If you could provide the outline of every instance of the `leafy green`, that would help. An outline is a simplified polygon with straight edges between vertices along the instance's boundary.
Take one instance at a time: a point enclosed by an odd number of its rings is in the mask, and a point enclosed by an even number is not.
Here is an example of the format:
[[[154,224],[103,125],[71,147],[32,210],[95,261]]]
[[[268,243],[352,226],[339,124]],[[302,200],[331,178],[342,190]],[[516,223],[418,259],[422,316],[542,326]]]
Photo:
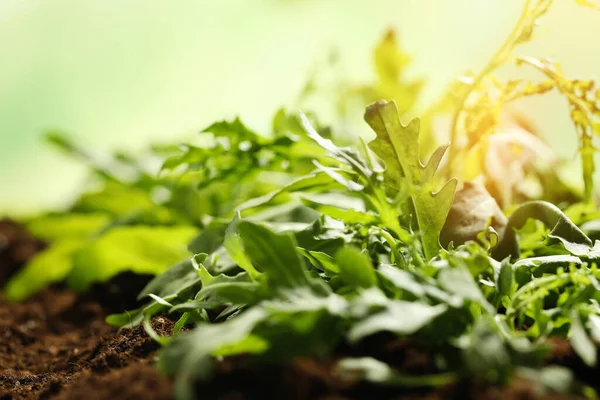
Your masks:
[[[436,183],[434,176],[447,146],[438,147],[425,166],[420,163],[419,142],[419,120],[415,119],[405,126],[400,122],[397,108],[394,102],[381,101],[369,106],[365,114],[365,119],[377,135],[377,139],[370,143],[371,149],[386,163],[388,175],[392,183],[398,187],[409,184],[412,201],[421,235],[425,256],[429,259],[433,258],[439,250],[439,235],[444,225],[453,200],[457,179],[449,180],[436,194]]]
[[[51,283],[60,282],[67,278],[73,267],[72,254],[86,244],[86,239],[74,239],[64,239],[57,243],[49,249],[39,254],[29,263],[27,267],[18,272],[9,282],[4,288],[4,294],[9,301],[18,302],[36,293],[46,285]]]
[[[73,257],[73,268],[68,277],[68,281],[71,286],[79,290],[85,290],[92,282],[105,281],[124,270],[130,270],[140,274],[157,274],[165,270],[165,267],[175,263],[183,258],[188,254],[184,244],[193,238],[197,232],[194,227],[121,227],[113,229],[105,235],[93,241],[88,245],[76,251]]]
[[[566,79],[556,64],[523,57],[520,62],[539,68],[549,78],[538,83],[521,80],[502,82],[491,74],[509,62],[516,47],[532,39],[537,20],[549,10],[552,0],[527,0],[517,26],[479,74],[466,76],[423,115],[404,126],[399,119],[413,109],[423,82],[406,78],[410,57],[398,47],[393,32],[388,32],[375,50],[376,81],[367,85],[341,85],[342,109],[355,101],[378,101],[367,108],[364,118],[377,136],[368,146],[362,139],[358,149],[349,144],[346,114],[329,126],[321,123],[324,109],[297,115],[280,108],[273,120],[270,134],[257,133],[238,119],[216,122],[185,143],[152,146],[142,155],[121,153],[99,155],[55,132],[48,138],[67,153],[87,163],[93,173],[93,191],[86,191],[67,210],[34,218],[26,224],[37,237],[53,242],[4,288],[9,300],[22,300],[49,283],[64,281],[80,291],[126,270],[157,275],[139,294],[139,308],[107,317],[108,324],[129,328],[140,325],[161,345],[158,368],[175,379],[176,398],[186,400],[206,395],[194,392],[195,381],[211,379],[225,358],[243,356],[251,363],[283,364],[304,356],[333,365],[331,372],[351,386],[362,380],[374,385],[427,388],[469,382],[507,384],[514,376],[529,380],[536,389],[578,394],[585,391],[569,370],[548,365],[548,338],[567,339],[584,364],[595,365],[600,326],[600,242],[591,243],[599,213],[591,202],[577,203],[582,196],[559,178],[560,161],[530,127],[505,109],[510,102],[556,89],[567,96],[579,137],[584,164],[584,201],[591,198],[592,138],[597,132],[598,94],[592,81]],[[432,363],[430,369],[414,374],[384,352],[406,345],[418,345]],[[449,163],[441,165],[447,146],[437,147],[438,124],[448,117],[452,148]],[[176,321],[171,335],[163,336],[152,328],[152,316],[167,314]],[[456,194],[457,181],[436,176],[439,167],[466,180]],[[422,153],[438,147],[425,165],[421,164]],[[305,101],[315,85],[311,80],[300,97]],[[525,201],[542,197],[548,201]],[[508,219],[503,210],[513,210]]]
[[[514,230],[523,227],[529,218],[540,220],[546,225],[553,228],[548,234],[549,244],[560,242],[571,254],[578,255],[585,255],[589,253],[592,243],[590,239],[574,224],[564,214],[559,208],[550,203],[542,201],[536,201],[523,204],[511,214],[507,227],[507,233],[503,238],[495,251],[495,256],[501,258],[511,255],[518,258],[519,250],[514,232]]]
[[[357,249],[352,247],[346,247],[341,249],[336,253],[335,260],[339,267],[341,278],[351,285],[358,287],[368,288],[376,285],[376,276],[375,271],[368,256],[361,252]]]
[[[415,387],[429,387],[442,386],[451,383],[455,378],[454,374],[423,375],[419,376],[411,376],[399,373],[391,369],[388,364],[382,362],[370,357],[362,358],[347,358],[340,361],[337,367],[337,371],[340,376],[350,380],[363,379],[375,383],[388,386]]]

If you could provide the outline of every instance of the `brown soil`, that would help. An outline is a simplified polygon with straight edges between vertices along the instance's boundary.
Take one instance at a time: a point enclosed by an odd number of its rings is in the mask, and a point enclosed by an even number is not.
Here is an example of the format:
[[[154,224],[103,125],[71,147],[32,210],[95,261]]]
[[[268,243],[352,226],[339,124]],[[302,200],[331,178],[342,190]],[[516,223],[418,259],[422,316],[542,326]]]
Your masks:
[[[20,304],[7,304],[0,296],[0,400],[35,399],[98,399],[115,400],[136,399],[165,400],[171,398],[172,382],[158,373],[152,366],[158,347],[141,328],[119,331],[103,322],[107,314],[136,307],[135,296],[149,278],[123,274],[104,284],[95,286],[87,295],[78,295],[64,288],[53,287]],[[566,399],[575,397],[552,395],[538,396],[527,382],[516,380],[507,388],[497,388],[464,382],[433,390],[410,390],[375,387],[370,385],[342,381],[333,374],[333,360],[316,360],[312,358],[299,358],[284,366],[255,365],[246,357],[234,357],[215,363],[215,379],[195,385],[201,399],[238,400],[271,399],[310,400],[392,399],[399,400],[485,399],[500,400]],[[338,353],[354,356],[372,356],[392,363],[403,372],[418,374],[431,372],[435,369],[430,358],[414,342],[402,341],[384,335],[373,337],[356,348],[340,347]],[[10,275],[44,245],[30,237],[17,224],[3,220],[0,224],[0,277]],[[553,360],[576,370],[587,384],[598,387],[594,377],[597,370],[585,369],[568,344],[559,341],[555,343]],[[170,334],[174,323],[163,316],[153,319],[153,327],[159,334]]]
[[[62,287],[53,287],[20,304],[9,304],[0,296],[0,400],[35,399],[171,399],[171,382],[158,374],[152,366],[158,346],[145,333],[141,328],[119,331],[103,322],[107,314],[114,312],[119,312],[136,307],[135,296],[148,281],[148,277],[123,274],[104,284],[95,286],[87,295],[79,295]],[[0,223],[0,284],[16,271],[39,250],[43,248],[43,244],[30,237],[21,227],[12,221],[5,220]],[[173,323],[169,319],[157,318],[152,323],[159,333],[170,334]]]

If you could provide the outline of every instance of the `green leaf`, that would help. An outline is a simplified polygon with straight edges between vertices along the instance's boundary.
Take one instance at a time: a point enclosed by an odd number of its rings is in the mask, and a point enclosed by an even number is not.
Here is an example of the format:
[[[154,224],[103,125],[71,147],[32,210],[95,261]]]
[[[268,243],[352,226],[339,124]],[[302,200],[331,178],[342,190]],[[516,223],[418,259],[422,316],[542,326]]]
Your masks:
[[[242,240],[238,231],[238,226],[240,219],[239,213],[238,212],[226,231],[223,244],[231,258],[245,271],[246,271],[251,278],[255,279],[260,276],[260,272],[256,270],[247,254],[245,253]]]
[[[297,249],[299,253],[308,259],[311,264],[322,271],[326,271],[330,273],[335,275],[340,274],[340,268],[336,263],[334,258],[325,253],[316,251],[311,251],[298,247]]]
[[[138,294],[138,299],[142,299],[152,293],[162,297],[167,297],[178,294],[190,288],[198,286],[200,282],[200,278],[193,267],[191,259],[189,258],[176,264],[169,268],[149,282],[143,290]],[[196,259],[201,263],[207,258],[205,253],[200,255],[196,255]]]
[[[141,324],[144,320],[152,317],[165,309],[165,306],[159,303],[152,301],[152,302],[144,306],[134,310],[128,311],[118,314],[111,314],[104,320],[110,325],[131,329]]]
[[[394,301],[390,300],[386,305],[386,309],[355,324],[348,333],[348,337],[350,341],[354,342],[372,334],[383,331],[388,331],[398,334],[407,335],[415,333],[430,323],[437,317],[447,310],[447,306],[443,304],[433,306],[422,302],[411,302],[399,300]]]
[[[513,264],[513,270],[518,273],[523,273],[521,272],[526,271],[538,277],[545,273],[554,274],[560,268],[567,268],[572,265],[577,266],[583,265],[581,259],[577,257],[569,255],[555,255],[549,256],[533,257],[519,260]]]
[[[572,310],[570,314],[571,326],[569,340],[575,351],[588,366],[592,367],[596,365],[597,359],[597,352],[596,347],[588,335],[581,321],[579,312],[576,310]]]
[[[447,146],[441,146],[434,153],[424,167],[420,162],[418,137],[419,135],[420,123],[418,119],[412,120],[408,126],[402,125],[395,102],[380,101],[369,106],[365,114],[365,120],[377,134],[377,138],[368,145],[386,164],[386,173],[396,187],[401,189],[403,185],[409,185],[412,201],[421,235],[425,255],[429,260],[439,253],[439,235],[444,225],[453,200],[457,179],[449,180],[436,194],[436,182],[434,176]]]
[[[590,333],[595,342],[600,342],[600,316],[595,314],[590,314],[588,318],[588,326],[590,330]]]
[[[494,309],[487,301],[481,290],[467,269],[459,268],[448,268],[442,269],[438,275],[438,281],[441,287],[445,289],[448,292],[463,299],[468,299],[476,302],[483,306],[489,313],[495,313]]]
[[[203,253],[210,254],[217,250],[223,243],[225,237],[225,233],[228,226],[228,221],[211,221],[202,231],[199,235],[194,238],[188,246],[189,251],[195,254]]]
[[[237,136],[240,140],[259,141],[263,138],[262,137],[250,129],[237,117],[232,121],[220,121],[212,124],[203,130],[203,132],[209,132],[218,137],[230,137]]]
[[[303,192],[318,188],[325,188],[335,182],[330,176],[320,171],[319,172],[311,174],[298,178],[280,189],[274,191],[265,195],[248,200],[237,207],[237,211],[242,211],[265,205],[272,201],[279,196],[285,193]]]
[[[111,229],[108,233],[92,242],[79,250],[74,254],[73,269],[68,278],[68,284],[77,290],[85,290],[92,282],[103,282],[124,271],[132,271],[139,274],[157,274],[164,271],[168,266],[173,264],[189,255],[184,244],[188,242],[197,234],[196,228],[183,226],[169,227],[129,226]]]
[[[418,297],[423,297],[426,293],[425,285],[417,281],[413,275],[392,265],[383,264],[378,267],[378,272],[390,281],[393,285]]]
[[[294,237],[288,233],[279,234],[274,232],[262,225],[245,220],[238,222],[238,228],[246,254],[253,266],[258,270],[266,274],[269,281],[275,286],[288,287],[292,287],[306,285],[309,281],[300,257],[296,250],[296,243]]]
[[[318,169],[323,172],[335,181],[346,188],[352,192],[359,192],[364,190],[364,186],[354,181],[347,178],[344,174],[348,174],[348,171],[341,171],[334,168],[324,166],[316,160],[313,162]]]
[[[544,201],[533,201],[522,205],[515,210],[510,216],[505,235],[494,252],[494,258],[501,259],[508,256],[519,257],[519,250],[514,229],[518,229],[524,226],[529,218],[542,221],[547,226],[552,228],[548,236],[551,242],[559,242],[572,254],[578,256],[584,256],[588,254],[592,245],[591,240],[574,224],[564,214],[559,208],[552,204]]]
[[[9,301],[14,302],[21,301],[31,296],[50,284],[63,281],[69,274],[73,267],[73,262],[72,257],[75,252],[87,244],[87,239],[72,238],[55,242],[52,246],[38,254],[21,270],[8,282],[4,288],[4,294]]]
[[[501,296],[510,296],[515,282],[513,266],[506,260],[502,262],[496,283],[496,289]]]
[[[342,196],[335,193],[329,193],[325,196],[302,196],[302,202],[306,205],[332,218],[340,220],[347,224],[353,224],[372,225],[377,223],[379,219],[377,215],[373,213],[349,207],[357,203],[364,208],[364,204],[362,201],[354,202],[349,201]],[[343,203],[348,203],[348,207],[347,205]]]
[[[49,215],[36,218],[26,224],[28,231],[37,238],[50,241],[60,240],[68,238],[76,238],[80,239],[84,237],[93,235],[110,222],[109,215],[102,213],[89,213],[85,214],[75,213],[60,215]]]
[[[247,340],[255,326],[267,318],[268,314],[261,308],[253,308],[228,321],[213,325],[209,324],[200,326],[190,333],[183,334],[173,339],[169,346],[161,351],[158,363],[159,370],[166,374],[177,377],[175,394],[178,399],[192,399],[196,398],[192,385],[192,378],[208,379],[212,365],[212,354],[227,346],[231,348]]]
[[[224,357],[242,354],[257,354],[264,353],[269,347],[268,341],[256,335],[248,335],[246,338],[239,342],[222,346],[212,352],[212,356],[217,357]]]
[[[368,255],[353,247],[344,247],[336,253],[335,258],[340,270],[340,275],[346,283],[354,287],[368,288],[376,285],[377,281],[375,270]]]
[[[379,385],[407,387],[429,387],[444,386],[452,382],[457,378],[455,374],[451,373],[432,375],[409,375],[400,373],[392,369],[389,365],[385,363],[370,357],[364,357],[362,358],[346,358],[341,360],[338,364],[336,368],[337,375],[346,380],[354,381],[358,379],[368,381]]]

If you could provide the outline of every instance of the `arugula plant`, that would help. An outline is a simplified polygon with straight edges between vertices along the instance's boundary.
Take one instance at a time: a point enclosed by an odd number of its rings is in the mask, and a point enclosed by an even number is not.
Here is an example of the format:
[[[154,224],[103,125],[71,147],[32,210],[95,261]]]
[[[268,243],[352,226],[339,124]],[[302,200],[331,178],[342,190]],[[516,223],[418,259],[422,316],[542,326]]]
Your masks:
[[[203,130],[192,143],[184,145],[156,145],[137,156],[120,152],[113,154],[100,154],[71,141],[58,131],[47,135],[49,142],[73,157],[87,164],[92,172],[93,184],[65,211],[40,216],[25,222],[27,228],[36,236],[51,243],[48,249],[39,254],[2,289],[9,301],[21,301],[52,283],[66,281],[70,287],[84,292],[93,282],[103,282],[124,271],[131,271],[141,274],[159,274],[172,264],[190,255],[186,245],[201,231],[215,225],[214,221],[233,216],[234,205],[286,184],[295,177],[312,169],[311,159],[318,157],[319,149],[305,134],[291,115],[282,109],[276,115],[273,122],[273,133],[269,136],[260,135],[245,126],[239,119],[215,123]]]
[[[108,323],[126,328],[142,324],[150,336],[163,346],[157,366],[176,380],[176,398],[195,399],[195,384],[218,373],[222,358],[245,355],[254,363],[285,363],[300,355],[330,361],[337,379],[400,387],[438,387],[465,379],[503,385],[518,375],[544,390],[586,393],[569,370],[556,366],[546,367],[551,336],[567,339],[585,364],[596,365],[596,341],[600,340],[599,244],[590,238],[598,229],[600,214],[590,203],[574,204],[565,210],[545,201],[527,202],[511,209],[507,217],[487,190],[468,181],[457,191],[457,181],[436,175],[448,146],[438,147],[423,166],[423,153],[434,149],[431,119],[435,113],[451,111],[451,160],[442,168],[469,180],[456,166],[459,158],[483,171],[482,161],[491,151],[492,136],[498,133],[505,105],[516,99],[556,88],[568,97],[583,148],[588,149],[590,126],[595,127],[591,82],[567,80],[553,64],[526,58],[519,62],[534,66],[550,78],[542,82],[498,82],[491,74],[510,60],[516,46],[531,39],[537,19],[548,11],[551,0],[526,0],[524,11],[513,32],[480,74],[466,78],[420,120],[401,122],[416,100],[421,82],[407,80],[404,73],[410,59],[397,47],[395,36],[389,32],[375,50],[376,82],[359,86],[355,92],[362,101],[401,97],[403,101],[378,101],[367,107],[364,117],[377,136],[359,147],[335,145],[330,129],[317,123],[313,114],[296,116],[281,110],[275,115],[271,136],[258,135],[239,120],[216,122],[185,146],[153,146],[147,160],[121,153],[103,159],[55,134],[51,141],[88,163],[98,179],[97,188],[82,195],[70,210],[29,220],[29,229],[53,243],[4,289],[12,301],[24,298],[49,283],[66,279],[72,287],[83,290],[96,281],[103,281],[124,270],[158,274],[138,296],[142,307],[106,318]],[[383,331],[400,339],[418,339],[435,364],[429,374],[414,376],[375,356],[354,357],[339,352]],[[172,336],[162,337],[152,330],[151,317],[162,313],[177,319]],[[589,201],[592,167],[585,156],[585,199]],[[511,202],[495,196],[506,210]],[[456,219],[474,222],[455,227]]]
[[[435,352],[438,365],[431,375],[414,376],[395,370],[393,366],[371,357],[338,359],[335,371],[339,379],[363,379],[375,384],[408,387],[436,387],[466,378],[504,384],[516,374],[532,381],[531,370],[542,368],[548,353],[545,338],[558,335],[567,336],[586,364],[596,363],[589,353],[598,314],[596,250],[590,239],[557,208],[546,202],[529,203],[514,211],[507,222],[511,234],[494,246],[485,247],[471,241],[445,251],[438,245],[439,224],[426,225],[438,233],[426,238],[415,229],[415,221],[422,230],[422,215],[430,214],[433,221],[444,221],[449,207],[433,206],[421,212],[414,204],[419,195],[435,196],[430,182],[444,147],[424,168],[417,157],[418,131],[400,124],[394,103],[375,103],[367,112],[367,120],[375,110],[379,119],[373,124],[387,135],[370,143],[386,164],[385,169],[365,145],[362,154],[347,147],[340,147],[318,134],[306,118],[300,118],[308,137],[324,149],[327,156],[314,163],[316,169],[275,191],[243,203],[230,223],[218,222],[192,243],[197,255],[157,276],[139,296],[147,303],[138,310],[109,317],[107,322],[126,327],[143,323],[153,337],[150,321],[155,314],[167,313],[178,318],[172,338],[156,337],[164,346],[157,366],[165,373],[176,378],[176,397],[183,399],[196,397],[193,381],[210,379],[221,358],[244,354],[256,362],[283,363],[297,356],[331,357],[343,343],[350,346],[382,331],[402,337],[418,336]],[[516,231],[534,218],[548,225],[546,244],[520,260],[519,243],[525,240],[528,232]],[[535,382],[548,390],[570,391],[576,386],[570,377],[557,386],[548,381]],[[541,249],[553,249],[553,255],[540,255]],[[184,326],[195,327],[190,331],[179,333]],[[503,254],[516,256],[513,262]]]

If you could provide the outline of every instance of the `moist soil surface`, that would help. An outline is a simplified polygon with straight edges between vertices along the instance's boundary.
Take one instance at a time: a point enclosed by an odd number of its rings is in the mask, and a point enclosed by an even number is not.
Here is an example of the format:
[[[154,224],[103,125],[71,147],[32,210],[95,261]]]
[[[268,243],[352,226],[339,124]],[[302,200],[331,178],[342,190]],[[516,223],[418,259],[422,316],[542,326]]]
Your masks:
[[[148,337],[142,328],[119,330],[103,322],[108,314],[136,308],[135,296],[150,278],[123,273],[107,283],[96,285],[88,294],[78,294],[59,285],[51,287],[27,301],[17,304],[9,304],[0,295],[0,400],[35,399],[99,399],[114,400],[137,399],[171,399],[172,381],[158,373],[153,366],[159,346]],[[572,399],[577,397],[554,394],[539,395],[528,382],[516,379],[506,388],[485,386],[470,382],[457,383],[432,390],[414,390],[375,387],[371,385],[342,381],[333,374],[334,359],[322,360],[299,358],[284,366],[253,365],[247,357],[237,357],[215,362],[213,380],[196,384],[196,393],[200,399],[238,400],[259,399],[306,400],[394,399],[398,400],[487,399],[495,400]],[[353,348],[340,346],[339,353],[353,357],[370,356],[392,363],[400,371],[417,375],[434,371],[433,361],[413,341],[402,341],[382,334]],[[26,262],[45,246],[11,220],[0,221],[0,286]],[[599,390],[598,369],[584,367],[567,342],[557,340],[553,345],[552,361],[572,368],[581,380]],[[152,319],[152,326],[160,335],[171,334],[174,322],[165,316]]]

